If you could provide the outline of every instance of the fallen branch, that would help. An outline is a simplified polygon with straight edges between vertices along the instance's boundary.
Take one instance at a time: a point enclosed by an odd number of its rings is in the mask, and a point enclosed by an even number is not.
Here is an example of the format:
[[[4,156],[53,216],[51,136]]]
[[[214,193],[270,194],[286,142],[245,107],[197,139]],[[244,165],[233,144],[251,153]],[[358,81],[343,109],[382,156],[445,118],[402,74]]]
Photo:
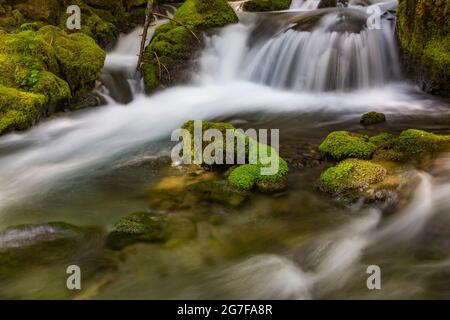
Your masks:
[[[140,47],[139,56],[138,62],[136,67],[138,72],[141,71],[142,64],[144,52],[145,50],[145,45],[147,38],[148,29],[151,23],[151,18],[153,10],[153,0],[148,0],[145,15],[144,29],[142,35],[142,36]]]

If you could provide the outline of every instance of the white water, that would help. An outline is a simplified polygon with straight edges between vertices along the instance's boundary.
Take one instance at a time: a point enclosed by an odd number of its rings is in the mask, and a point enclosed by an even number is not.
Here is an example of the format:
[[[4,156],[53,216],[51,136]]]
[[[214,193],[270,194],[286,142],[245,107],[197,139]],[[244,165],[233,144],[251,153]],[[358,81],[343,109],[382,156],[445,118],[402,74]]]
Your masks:
[[[244,77],[254,82],[266,84],[272,87],[311,91],[344,90],[358,88],[368,88],[386,83],[399,78],[400,74],[397,50],[395,44],[393,25],[391,21],[383,21],[381,30],[370,30],[364,29],[359,32],[349,32],[333,31],[343,23],[354,24],[357,29],[361,19],[359,10],[347,11],[348,15],[333,13],[328,14],[322,17],[318,25],[312,32],[300,31],[289,29],[266,42],[250,50],[244,61]]]
[[[382,250],[392,247],[400,243],[407,243],[419,236],[427,224],[436,214],[449,212],[450,204],[448,197],[450,190],[450,183],[436,183],[432,177],[425,173],[418,173],[419,183],[412,202],[385,224],[381,224],[381,215],[377,210],[371,209],[362,216],[337,230],[314,239],[312,244],[315,248],[308,256],[308,264],[315,264],[314,270],[309,272],[303,271],[301,262],[297,263],[296,258],[290,258],[289,252],[287,256],[273,255],[257,255],[224,270],[225,276],[234,298],[270,299],[275,297],[279,299],[303,299],[318,298],[342,288],[354,277],[356,273],[366,268],[359,263],[366,251],[371,249]],[[307,243],[305,247],[311,244]]]
[[[291,4],[290,9],[296,9],[309,10],[313,10],[317,8],[320,3],[320,0],[293,0]]]

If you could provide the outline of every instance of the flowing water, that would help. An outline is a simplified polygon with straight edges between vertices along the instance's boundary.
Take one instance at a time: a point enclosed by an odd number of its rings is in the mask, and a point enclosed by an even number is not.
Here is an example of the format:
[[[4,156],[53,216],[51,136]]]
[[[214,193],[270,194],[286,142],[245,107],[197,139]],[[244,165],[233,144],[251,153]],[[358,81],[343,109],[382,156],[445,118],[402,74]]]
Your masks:
[[[330,131],[340,129],[364,131],[357,122],[362,113],[375,110],[385,112],[389,120],[382,128],[396,132],[412,127],[448,132],[450,121],[450,103],[424,94],[401,78],[394,34],[394,22],[386,10],[380,30],[367,30],[362,22],[367,16],[361,1],[346,8],[316,9],[319,1],[293,1],[290,11],[279,13],[240,13],[240,23],[226,27],[205,39],[206,45],[198,60],[198,66],[189,84],[167,89],[150,96],[143,95],[134,74],[141,30],[122,36],[115,50],[108,54],[102,79],[105,86],[101,92],[108,102],[107,106],[54,117],[23,133],[10,134],[0,138],[0,227],[22,224],[62,221],[82,226],[97,226],[109,231],[117,220],[133,212],[151,210],[152,186],[172,172],[162,160],[171,152],[170,132],[189,119],[226,120],[244,128],[281,128],[281,155],[298,159],[315,148]],[[318,192],[313,185],[326,163],[291,170],[288,192],[275,196],[256,195],[241,209],[228,209],[211,203],[194,210],[182,210],[170,213],[195,225],[196,237],[180,246],[137,244],[118,253],[102,249],[96,238],[85,244],[91,249],[74,250],[73,260],[85,262],[87,270],[83,293],[77,295],[64,288],[66,258],[34,266],[5,280],[0,278],[0,297],[15,298],[274,298],[299,299],[322,298],[441,298],[449,296],[449,267],[450,158],[444,154],[429,167],[413,172],[417,187],[400,211],[386,217],[376,208],[369,208],[356,204],[349,208]],[[0,234],[0,248],[24,246],[52,230],[40,227]],[[366,286],[366,267],[373,264],[380,265],[383,273],[383,290],[369,291]]]

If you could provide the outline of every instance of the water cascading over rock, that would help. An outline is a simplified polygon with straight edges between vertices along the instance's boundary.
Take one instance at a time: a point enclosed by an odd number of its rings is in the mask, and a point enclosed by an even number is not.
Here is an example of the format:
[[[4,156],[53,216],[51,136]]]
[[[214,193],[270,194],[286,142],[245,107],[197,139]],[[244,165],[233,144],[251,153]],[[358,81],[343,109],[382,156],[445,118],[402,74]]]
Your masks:
[[[317,91],[346,90],[367,88],[384,84],[399,77],[399,69],[395,42],[393,20],[383,18],[379,29],[368,29],[366,22],[369,16],[364,8],[331,8],[302,13],[297,16],[286,17],[286,27],[267,41],[259,41],[251,48],[243,63],[244,67],[243,76],[248,80],[268,85],[272,87],[302,91]]]

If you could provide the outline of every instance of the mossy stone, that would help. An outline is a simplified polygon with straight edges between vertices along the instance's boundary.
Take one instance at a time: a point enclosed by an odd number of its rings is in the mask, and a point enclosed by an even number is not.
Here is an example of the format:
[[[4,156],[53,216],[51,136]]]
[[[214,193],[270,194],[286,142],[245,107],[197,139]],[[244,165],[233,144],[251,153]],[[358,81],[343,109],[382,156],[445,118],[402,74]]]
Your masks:
[[[382,123],[386,121],[386,118],[384,114],[383,113],[373,112],[370,112],[366,113],[361,117],[360,122],[362,125],[367,126]]]
[[[342,160],[348,158],[370,159],[375,151],[377,147],[365,137],[345,131],[336,131],[329,134],[319,147],[319,149],[323,156],[338,160]]]
[[[383,166],[369,161],[356,159],[347,159],[328,169],[320,175],[320,186],[322,190],[333,193],[340,193],[356,189],[367,188],[371,184],[380,182],[385,178],[387,171]]]

